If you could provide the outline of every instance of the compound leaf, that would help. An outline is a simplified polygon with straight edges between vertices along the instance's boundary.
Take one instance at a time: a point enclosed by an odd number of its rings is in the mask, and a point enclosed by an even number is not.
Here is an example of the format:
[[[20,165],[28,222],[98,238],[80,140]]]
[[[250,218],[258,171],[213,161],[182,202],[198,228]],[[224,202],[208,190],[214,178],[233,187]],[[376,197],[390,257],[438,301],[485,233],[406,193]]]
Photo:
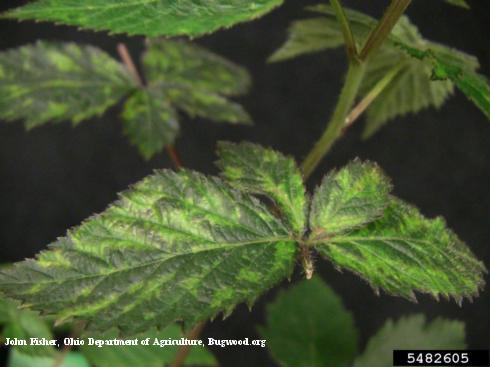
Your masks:
[[[10,121],[24,118],[27,129],[49,122],[57,122],[65,120],[70,120],[76,123],[93,116],[100,115],[109,107],[115,103],[133,88],[131,80],[123,66],[101,50],[91,46],[82,46],[72,43],[57,43],[37,42],[36,44],[24,46],[0,53],[0,118]]]
[[[234,186],[241,190],[253,193],[266,195],[273,199],[283,213],[292,229],[298,234],[302,234],[305,229],[306,207],[306,196],[302,176],[294,160],[274,150],[265,148],[255,144],[247,143],[236,144],[227,142],[219,142],[218,147],[218,155],[220,159],[217,163],[221,169],[224,177]]]
[[[380,288],[391,294],[415,300],[414,291],[427,293],[437,298],[441,295],[448,298],[452,297],[460,304],[465,296],[470,299],[477,295],[484,283],[483,274],[486,270],[484,265],[476,259],[467,246],[451,231],[447,228],[442,217],[430,220],[423,217],[417,209],[404,203],[400,200],[393,198],[382,218],[356,231],[336,236],[322,243],[316,243],[316,249],[340,268],[345,268],[357,274],[369,282],[376,292]]]
[[[174,361],[180,346],[171,346],[167,345],[163,347],[154,344],[154,340],[176,340],[183,337],[180,326],[173,324],[161,331],[153,330],[137,336],[140,341],[150,337],[150,346],[139,345],[130,347],[124,346],[105,346],[101,348],[94,346],[85,345],[81,347],[80,351],[94,367],[160,367],[169,366]],[[184,366],[217,366],[218,364],[215,358],[207,349],[200,346],[192,346],[185,362]],[[104,335],[104,339],[112,339],[117,337],[117,332],[113,330]]]
[[[275,301],[267,305],[267,325],[259,329],[262,336],[267,339],[270,352],[281,367],[343,367],[348,365],[354,358],[356,354],[358,334],[351,313],[345,309],[340,299],[331,288],[326,285],[320,278],[315,277],[310,280],[304,281],[279,294]]]
[[[160,151],[167,145],[172,144],[177,136],[179,131],[178,117],[176,112],[168,103],[158,88],[146,88],[135,92],[125,103],[122,115],[125,132],[128,136],[132,144],[136,145],[144,158],[148,159]]]
[[[391,189],[391,185],[388,179],[376,164],[355,160],[338,171],[333,170],[327,174],[313,196],[310,215],[310,223],[311,235],[312,239],[326,238],[351,231],[372,221],[382,216],[389,202],[389,193]]]
[[[35,260],[27,260],[0,272],[0,291],[34,308],[56,316],[59,322],[80,319],[86,321],[88,332],[97,333],[115,327],[127,335],[145,331],[153,327],[165,327],[177,320],[182,321],[187,328],[222,311],[229,312],[239,303],[245,301],[251,303],[263,292],[290,274],[294,263],[296,247],[283,224],[256,199],[233,189],[217,177],[209,177],[190,171],[182,170],[177,173],[169,171],[160,171],[148,177],[123,194],[119,200],[102,213],[91,218],[39,254]]]
[[[221,28],[230,27],[238,23],[252,20],[265,14],[282,4],[282,0],[221,0],[205,1],[183,0],[76,0],[39,0],[5,13],[4,17],[22,20],[53,21],[57,23],[77,26],[88,29],[109,31],[113,33],[125,33],[130,35],[159,36],[173,36],[180,35],[197,36],[213,32]]]
[[[411,315],[413,316],[404,317],[396,321],[388,320],[382,328],[369,340],[366,348],[362,355],[357,358],[353,367],[392,367],[393,350],[399,349],[406,350],[418,350],[422,349],[433,350],[452,350],[465,349],[466,345],[465,340],[465,326],[462,322],[438,318],[428,323],[423,315]]]
[[[52,339],[53,337],[50,329],[45,320],[35,313],[31,311],[18,308],[14,302],[4,299],[0,299],[0,325],[3,329],[1,334],[5,338],[28,340],[31,338],[39,338]],[[28,345],[26,346],[18,346],[14,347],[21,353],[24,354],[37,356],[42,355],[53,355],[55,351],[52,347]]]

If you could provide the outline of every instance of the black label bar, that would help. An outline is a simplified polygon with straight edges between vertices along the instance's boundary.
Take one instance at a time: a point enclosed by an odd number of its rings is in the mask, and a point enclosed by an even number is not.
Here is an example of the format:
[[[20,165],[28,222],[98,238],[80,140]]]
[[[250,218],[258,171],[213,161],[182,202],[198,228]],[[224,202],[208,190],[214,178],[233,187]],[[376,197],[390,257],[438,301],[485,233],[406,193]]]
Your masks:
[[[478,367],[483,366],[490,366],[489,359],[489,350],[393,350],[393,366],[449,366],[453,367],[466,366]]]

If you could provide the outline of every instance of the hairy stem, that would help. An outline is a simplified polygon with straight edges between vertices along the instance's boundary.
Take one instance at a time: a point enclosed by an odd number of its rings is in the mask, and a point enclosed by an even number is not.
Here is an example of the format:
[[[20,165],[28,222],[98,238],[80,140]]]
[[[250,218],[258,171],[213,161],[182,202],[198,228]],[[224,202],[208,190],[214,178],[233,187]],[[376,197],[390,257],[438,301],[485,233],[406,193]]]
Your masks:
[[[337,139],[341,134],[347,116],[354,102],[364,75],[365,65],[356,61],[352,61],[349,65],[345,82],[333,114],[324,132],[313,148],[302,163],[301,167],[305,180],[309,177],[323,158],[330,150]]]
[[[392,0],[381,19],[377,24],[377,25],[371,32],[365,44],[360,53],[360,59],[365,60],[376,50],[377,50],[390,34],[392,30],[411,2],[411,0]]]
[[[127,48],[124,43],[119,43],[117,46],[117,50],[123,63],[130,74],[140,89],[141,88],[145,88],[145,85],[143,79],[139,73]],[[167,145],[166,150],[175,168],[178,169],[182,168],[182,163],[180,158],[174,146],[172,145]]]
[[[403,66],[400,63],[387,72],[375,85],[355,107],[351,111],[346,118],[345,123],[344,130],[354,123],[365,111],[371,104],[385,89],[392,81],[396,77]]]
[[[358,57],[357,48],[350,24],[340,0],[330,0],[331,5],[335,12],[338,21],[340,25],[345,43],[346,50],[348,57],[350,60],[354,59]]]
[[[186,345],[180,347],[178,352],[174,361],[171,365],[171,367],[182,367],[190,352],[192,346]],[[194,339],[200,338],[199,337],[201,333],[204,328],[205,324],[206,323],[202,322],[195,327],[187,334],[186,338],[196,340]]]

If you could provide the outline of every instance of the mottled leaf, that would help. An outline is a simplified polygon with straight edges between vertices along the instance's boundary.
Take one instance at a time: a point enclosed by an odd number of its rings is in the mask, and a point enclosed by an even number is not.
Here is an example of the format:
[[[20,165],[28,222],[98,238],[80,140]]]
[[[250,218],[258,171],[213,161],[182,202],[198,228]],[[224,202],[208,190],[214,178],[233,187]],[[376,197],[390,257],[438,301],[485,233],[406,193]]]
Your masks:
[[[267,149],[255,144],[247,143],[235,144],[221,141],[218,145],[218,154],[220,159],[217,163],[223,172],[223,176],[234,186],[241,190],[253,193],[266,195],[273,199],[280,209],[291,227],[298,234],[302,234],[305,229],[306,207],[306,199],[302,176],[294,160],[271,149]]]
[[[125,132],[132,144],[136,145],[143,156],[148,159],[160,151],[167,145],[173,143],[178,134],[179,130],[178,117],[176,112],[169,104],[160,89],[156,88],[149,88],[136,91],[126,102],[122,114]]]
[[[327,174],[313,196],[310,217],[311,238],[315,240],[329,238],[336,235],[346,233],[373,221],[382,216],[389,202],[389,193],[391,189],[391,185],[388,179],[376,164],[355,160],[338,171],[333,170]]]
[[[341,301],[334,291],[317,277],[310,280],[304,281],[281,293],[274,302],[267,305],[267,326],[259,328],[261,335],[266,338],[270,352],[281,367],[345,367],[355,358],[357,347],[357,334],[351,313],[346,310]]]
[[[72,25],[88,29],[109,31],[113,33],[125,33],[131,35],[157,36],[162,35],[168,36],[183,35],[196,36],[213,32],[221,28],[230,27],[238,23],[252,20],[265,14],[282,4],[282,0],[210,0],[204,1],[184,0],[39,0],[8,12],[3,17],[25,20],[50,21],[61,24]]]
[[[166,328],[162,331],[151,331],[137,336],[140,341],[150,337],[150,346],[145,346],[139,345],[130,347],[124,346],[105,346],[101,348],[85,345],[81,347],[81,352],[94,367],[162,367],[169,366],[174,361],[180,346],[165,346],[153,345],[155,339],[161,340],[168,339],[177,340],[184,336],[179,327],[174,324]],[[217,366],[218,364],[215,358],[207,349],[200,346],[192,346],[185,362],[184,366]],[[117,331],[112,331],[104,335],[104,338],[111,339],[117,337]]]
[[[23,119],[27,128],[31,128],[49,122],[55,122],[70,120],[76,123],[93,116],[100,115],[109,107],[115,103],[133,88],[132,83],[123,66],[101,50],[91,46],[82,46],[72,43],[64,43],[58,44],[43,42],[38,43],[0,52],[0,118],[8,121]]]
[[[469,249],[446,225],[442,217],[430,220],[422,216],[417,209],[404,203],[397,199],[393,199],[382,218],[356,231],[336,236],[322,243],[317,243],[316,248],[322,255],[332,261],[335,266],[347,269],[366,279],[376,291],[380,288],[391,294],[415,300],[414,290],[436,296],[453,297],[459,304],[465,296],[471,300],[484,284],[483,275],[486,270],[484,265],[476,259]]]
[[[152,41],[143,57],[142,62],[147,79],[155,88],[159,88],[169,103],[184,111],[193,117],[199,116],[216,121],[220,121],[232,123],[250,123],[250,118],[241,106],[228,100],[226,96],[240,95],[246,92],[250,85],[250,78],[246,70],[217,55],[190,43],[166,40]]]
[[[397,321],[387,321],[383,327],[369,340],[366,348],[362,355],[357,358],[353,367],[393,367],[393,350],[397,349],[414,350],[452,350],[465,349],[466,345],[465,340],[465,328],[464,323],[440,318],[428,323],[423,315],[414,315],[412,316],[404,317]]]
[[[87,322],[87,330],[93,333],[102,332],[116,326],[125,335],[146,331],[152,327],[166,327],[178,319],[189,327],[222,311],[228,313],[239,303],[245,301],[251,304],[263,292],[289,275],[294,264],[296,246],[283,224],[262,204],[252,197],[231,188],[221,180],[185,170],[177,172],[159,171],[134,186],[104,212],[91,218],[51,245],[49,250],[41,252],[36,259],[17,263],[13,268],[0,271],[0,291],[34,308],[56,316],[58,321],[83,319]]]
[[[26,355],[20,352],[13,348],[10,353],[8,361],[7,367],[51,367],[55,366],[62,367],[90,367],[89,363],[85,359],[82,355],[76,352],[70,352],[66,354],[63,358],[56,356],[50,357],[34,356]],[[60,358],[60,362],[58,365],[57,362],[58,358]]]
[[[11,301],[4,299],[0,299],[0,325],[2,330],[1,335],[5,338],[25,340],[32,338],[41,338],[52,339],[52,334],[50,329],[45,320],[35,313],[31,311],[18,308],[16,304]],[[28,345],[26,346],[17,346],[15,347],[20,353],[30,355],[39,356],[54,355],[54,348],[47,346],[38,346]]]

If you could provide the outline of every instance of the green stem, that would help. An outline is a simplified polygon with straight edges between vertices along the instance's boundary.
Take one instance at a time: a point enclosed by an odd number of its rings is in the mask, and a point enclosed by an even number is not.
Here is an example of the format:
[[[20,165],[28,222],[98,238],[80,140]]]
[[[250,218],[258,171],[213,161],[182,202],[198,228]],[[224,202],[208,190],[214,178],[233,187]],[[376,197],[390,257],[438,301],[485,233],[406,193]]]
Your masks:
[[[392,0],[380,21],[370,34],[363,48],[360,53],[360,59],[365,60],[377,49],[379,48],[389,35],[396,24],[407,8],[410,4],[412,0]]]
[[[308,178],[323,158],[329,151],[343,130],[346,118],[354,102],[359,90],[360,85],[364,75],[365,69],[365,64],[355,61],[351,61],[349,66],[345,82],[332,117],[323,134],[303,162],[301,166],[305,180]]]
[[[397,64],[386,73],[375,85],[355,107],[351,111],[346,118],[345,123],[344,129],[348,127],[356,121],[362,114],[371,104],[379,96],[398,74],[403,67],[403,64]]]
[[[341,4],[340,0],[330,0],[331,5],[334,10],[342,31],[346,49],[347,54],[350,60],[354,59],[358,57],[357,48],[356,44],[350,24],[350,23],[346,15],[343,7]]]

